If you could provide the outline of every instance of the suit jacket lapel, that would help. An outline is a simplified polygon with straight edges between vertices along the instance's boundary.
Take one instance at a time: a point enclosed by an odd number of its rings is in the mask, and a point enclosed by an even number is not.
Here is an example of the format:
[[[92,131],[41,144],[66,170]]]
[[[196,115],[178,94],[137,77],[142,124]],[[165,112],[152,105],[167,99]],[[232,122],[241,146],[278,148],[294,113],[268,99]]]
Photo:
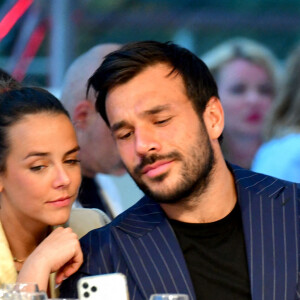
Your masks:
[[[245,242],[247,251],[248,267],[251,286],[252,299],[294,299],[295,295],[295,288],[292,284],[297,281],[297,271],[299,250],[299,224],[297,218],[297,189],[295,184],[284,182],[274,178],[232,166],[236,180],[236,184],[243,222]]]
[[[187,269],[183,255],[174,233],[159,205],[155,203],[145,196],[139,204],[118,226],[114,228],[113,233],[119,246],[123,253],[130,272],[135,280],[144,298],[148,299],[150,294],[157,293],[184,293],[189,294],[191,300],[196,299],[189,273]]]

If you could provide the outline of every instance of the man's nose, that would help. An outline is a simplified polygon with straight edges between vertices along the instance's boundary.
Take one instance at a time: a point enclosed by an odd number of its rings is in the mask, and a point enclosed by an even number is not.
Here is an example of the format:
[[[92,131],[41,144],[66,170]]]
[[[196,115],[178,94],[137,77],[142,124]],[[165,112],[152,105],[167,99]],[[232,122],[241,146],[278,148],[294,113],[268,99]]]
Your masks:
[[[152,151],[159,151],[161,147],[161,144],[157,136],[153,131],[145,129],[141,130],[136,130],[135,133],[135,142],[136,152],[141,156],[143,156]]]

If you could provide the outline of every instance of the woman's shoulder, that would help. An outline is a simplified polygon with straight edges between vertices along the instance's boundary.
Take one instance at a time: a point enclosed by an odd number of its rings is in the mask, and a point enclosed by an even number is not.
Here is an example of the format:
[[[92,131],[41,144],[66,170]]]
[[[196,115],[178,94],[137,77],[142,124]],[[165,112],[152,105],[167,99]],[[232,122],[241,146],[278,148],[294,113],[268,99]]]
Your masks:
[[[98,209],[94,208],[73,208],[71,211],[69,219],[65,225],[63,226],[67,227],[71,227],[74,232],[78,235],[78,239],[82,237],[90,231],[94,229],[99,228],[107,224],[111,221],[109,217],[102,211]]]

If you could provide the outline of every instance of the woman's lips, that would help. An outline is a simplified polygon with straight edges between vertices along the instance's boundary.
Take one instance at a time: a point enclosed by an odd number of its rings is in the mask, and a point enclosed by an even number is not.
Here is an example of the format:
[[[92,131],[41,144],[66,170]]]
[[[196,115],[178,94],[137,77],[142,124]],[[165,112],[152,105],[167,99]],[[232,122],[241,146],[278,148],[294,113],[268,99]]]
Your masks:
[[[53,206],[58,207],[62,207],[69,206],[71,203],[71,197],[64,197],[53,201],[48,201],[47,203]]]
[[[262,115],[258,113],[253,113],[251,114],[247,117],[247,121],[253,123],[257,123],[262,121]]]

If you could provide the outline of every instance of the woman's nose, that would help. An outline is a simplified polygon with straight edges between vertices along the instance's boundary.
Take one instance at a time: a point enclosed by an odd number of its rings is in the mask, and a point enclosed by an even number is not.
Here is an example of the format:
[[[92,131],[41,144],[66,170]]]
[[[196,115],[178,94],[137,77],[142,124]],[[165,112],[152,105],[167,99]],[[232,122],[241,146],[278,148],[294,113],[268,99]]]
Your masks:
[[[60,187],[69,185],[71,181],[70,178],[70,177],[66,171],[63,167],[64,166],[57,167],[56,174],[54,182],[54,186],[56,187]]]

